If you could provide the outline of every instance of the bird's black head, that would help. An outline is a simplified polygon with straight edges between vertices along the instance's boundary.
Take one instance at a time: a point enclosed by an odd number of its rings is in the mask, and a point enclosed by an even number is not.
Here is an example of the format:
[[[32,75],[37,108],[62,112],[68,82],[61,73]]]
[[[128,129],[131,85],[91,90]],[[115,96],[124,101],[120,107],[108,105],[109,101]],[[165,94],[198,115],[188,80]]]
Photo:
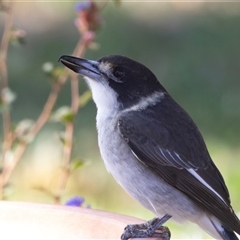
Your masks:
[[[159,82],[154,74],[146,67],[142,64],[123,56],[115,55],[111,55],[109,56],[103,57],[95,61],[87,60],[73,57],[69,56],[63,56],[59,59],[62,63],[74,71],[83,75],[86,77],[94,96],[94,91],[100,91],[102,90],[102,94],[108,95],[107,89],[104,90],[102,87],[95,90],[95,85],[110,86],[108,88],[116,94],[117,101],[123,108],[127,108],[135,105],[143,99],[150,97],[156,93],[162,93],[166,91]],[[97,101],[94,102],[98,105]],[[101,95],[100,92],[97,94]]]

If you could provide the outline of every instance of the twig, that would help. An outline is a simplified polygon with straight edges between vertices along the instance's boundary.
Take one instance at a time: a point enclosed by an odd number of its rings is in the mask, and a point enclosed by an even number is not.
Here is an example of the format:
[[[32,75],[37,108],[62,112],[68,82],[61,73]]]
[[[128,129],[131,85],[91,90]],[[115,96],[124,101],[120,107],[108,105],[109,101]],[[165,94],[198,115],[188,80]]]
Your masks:
[[[69,70],[65,68],[65,69],[64,73],[60,75],[56,82],[53,84],[52,89],[42,111],[37,120],[29,132],[28,135],[30,139],[34,139],[34,138],[46,123],[48,120],[52,112],[52,110],[55,104],[58,97],[59,93],[62,88],[68,77]],[[27,146],[28,146],[29,142],[27,141],[21,141],[17,146],[14,152],[14,162],[10,165],[4,167],[3,170],[2,174],[3,178],[3,187],[7,183],[14,169],[25,152]],[[86,50],[87,45],[86,41],[80,39],[74,51],[73,55],[81,56],[81,55],[85,53],[85,48]]]
[[[74,122],[73,120],[72,120],[67,123],[66,122],[65,137],[64,139],[65,141],[63,148],[63,166],[62,175],[61,173],[59,184],[55,198],[55,203],[59,205],[61,197],[62,196],[66,187],[68,178],[69,176],[69,164],[70,164],[73,145]],[[76,74],[72,74],[71,79],[71,92],[72,98],[71,111],[74,116],[76,116],[78,112],[79,106],[79,94],[78,89],[79,85],[78,80]]]
[[[0,47],[0,66],[1,84],[0,89],[1,99],[3,100],[4,98],[3,93],[3,89],[8,87],[8,82],[7,65],[6,63],[7,59],[7,55],[9,43],[10,40],[13,23],[13,3],[9,3],[8,7],[4,9],[6,13],[6,18],[5,23],[4,30]],[[2,168],[4,168],[5,163],[6,153],[11,149],[12,143],[11,121],[11,118],[9,109],[5,109],[7,110],[3,110],[2,114],[3,122],[3,130],[4,134],[3,145],[1,160]],[[3,194],[4,180],[3,172],[0,176],[0,199],[2,199]]]
[[[73,144],[74,124],[73,120],[67,123],[66,122],[65,135],[64,139],[65,141],[63,149],[63,167],[57,191],[55,197],[55,204],[59,204],[66,187],[68,178],[69,176],[69,166],[71,159],[72,150]],[[71,97],[72,95],[71,104],[71,111],[74,116],[76,116],[78,112],[79,108],[79,84],[78,79],[76,74],[70,71],[71,81]],[[82,38],[82,42],[81,40],[74,51],[74,55],[81,57],[85,56],[84,55],[89,42],[85,36],[83,34]]]

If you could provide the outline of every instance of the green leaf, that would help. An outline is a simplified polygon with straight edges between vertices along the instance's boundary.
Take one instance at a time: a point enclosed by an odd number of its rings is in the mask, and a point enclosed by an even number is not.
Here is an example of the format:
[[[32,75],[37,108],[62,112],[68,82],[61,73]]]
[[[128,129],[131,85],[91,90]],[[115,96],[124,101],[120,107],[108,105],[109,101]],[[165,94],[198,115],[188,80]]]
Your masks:
[[[55,80],[56,80],[60,77],[59,76],[63,74],[64,70],[64,68],[62,67],[55,67],[52,72],[52,73],[51,77]]]
[[[72,172],[73,171],[76,170],[82,167],[88,163],[90,162],[88,161],[87,161],[81,158],[75,158],[71,160],[70,168]]]
[[[50,119],[51,120],[56,122],[60,122],[64,124],[71,122],[72,122],[75,116],[73,112],[71,111],[70,107],[66,106],[62,106],[53,113]]]
[[[46,62],[42,65],[42,69],[45,74],[49,77],[50,77],[51,80],[54,81],[58,80],[59,76],[64,73],[64,68],[62,67],[55,67],[53,63],[51,62]]]
[[[60,131],[62,132],[58,132],[58,135],[59,139],[63,145],[66,144],[65,133],[66,132]]]

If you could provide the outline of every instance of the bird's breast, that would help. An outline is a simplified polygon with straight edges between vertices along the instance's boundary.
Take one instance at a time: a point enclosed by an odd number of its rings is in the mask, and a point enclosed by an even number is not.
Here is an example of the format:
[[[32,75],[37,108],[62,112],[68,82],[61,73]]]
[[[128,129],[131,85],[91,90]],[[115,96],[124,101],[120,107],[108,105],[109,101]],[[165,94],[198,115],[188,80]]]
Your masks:
[[[189,199],[177,190],[166,183],[152,170],[138,160],[131,151],[124,139],[119,135],[117,127],[117,115],[101,115],[97,117],[98,141],[101,154],[108,172],[110,172],[118,183],[136,200],[141,203],[144,207],[148,209],[158,216],[161,216],[167,213],[173,216],[177,221],[186,218],[186,214],[191,218],[195,218],[196,208]]]

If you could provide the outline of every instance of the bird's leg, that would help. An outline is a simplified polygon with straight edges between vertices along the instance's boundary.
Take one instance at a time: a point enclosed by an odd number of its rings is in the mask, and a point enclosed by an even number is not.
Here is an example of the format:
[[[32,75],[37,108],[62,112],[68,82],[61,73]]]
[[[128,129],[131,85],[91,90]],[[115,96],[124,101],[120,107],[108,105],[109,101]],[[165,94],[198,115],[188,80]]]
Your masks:
[[[163,240],[169,240],[170,238],[170,232],[167,227],[162,226],[167,220],[171,218],[171,216],[167,214],[163,216],[165,217],[159,218],[155,218],[145,223],[141,224],[131,225],[127,225],[125,229],[124,228],[124,232],[121,237],[121,240],[127,240],[130,238],[144,238],[148,237],[152,238],[157,237],[162,239]]]

